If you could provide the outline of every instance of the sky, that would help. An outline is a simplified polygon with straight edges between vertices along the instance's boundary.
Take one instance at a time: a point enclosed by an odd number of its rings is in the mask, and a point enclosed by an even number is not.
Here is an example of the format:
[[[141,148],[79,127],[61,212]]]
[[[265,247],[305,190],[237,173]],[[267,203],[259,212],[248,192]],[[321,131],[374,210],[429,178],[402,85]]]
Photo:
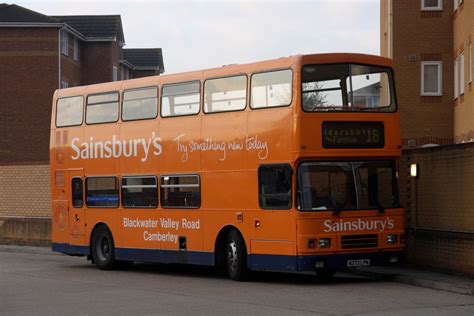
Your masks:
[[[380,54],[379,18],[380,14],[379,0],[344,0],[268,1],[264,0],[244,1],[156,1],[58,1],[17,1],[13,3],[47,15],[98,15],[121,14],[125,38],[126,48],[162,48],[165,68],[165,74],[216,67],[231,64],[239,64],[300,54],[331,52],[350,52]]]

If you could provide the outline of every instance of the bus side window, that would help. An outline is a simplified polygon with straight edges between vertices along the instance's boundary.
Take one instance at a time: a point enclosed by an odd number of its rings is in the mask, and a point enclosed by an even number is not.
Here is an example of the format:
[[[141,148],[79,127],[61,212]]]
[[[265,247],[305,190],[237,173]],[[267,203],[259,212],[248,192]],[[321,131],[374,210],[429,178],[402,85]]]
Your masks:
[[[125,208],[156,208],[158,205],[158,196],[157,181],[156,177],[152,176],[144,176],[140,177],[136,176],[130,177],[125,177],[125,175],[122,179],[122,206]]]
[[[56,107],[56,127],[60,127],[75,126],[81,125],[83,121],[83,96],[76,96],[74,97],[70,97],[58,99]]]
[[[161,198],[161,204],[163,208],[199,208],[201,203],[200,180],[199,175],[167,175],[161,177],[161,190],[160,194]]]
[[[287,106],[291,104],[292,94],[292,70],[280,70],[278,71],[274,71],[263,73],[257,73],[252,75],[251,82],[251,109],[274,107]]]
[[[161,117],[167,117],[180,116],[197,114],[200,109],[200,101],[201,97],[200,92],[200,81],[193,81],[193,82],[170,84],[164,85],[162,89],[161,110]]]
[[[291,167],[288,165],[265,165],[258,168],[259,186],[259,204],[261,209],[290,209],[292,202],[292,176]]]
[[[90,124],[107,123],[116,122],[119,117],[119,96],[118,92],[111,92],[107,93],[103,93],[91,95],[87,96],[86,113],[86,124]]]
[[[72,181],[72,204],[74,208],[82,208],[83,204],[83,182],[82,178],[73,178]]]
[[[118,181],[116,177],[109,176],[111,177],[92,177],[86,178],[86,203],[87,207],[102,207],[117,208],[119,205],[119,198]]]

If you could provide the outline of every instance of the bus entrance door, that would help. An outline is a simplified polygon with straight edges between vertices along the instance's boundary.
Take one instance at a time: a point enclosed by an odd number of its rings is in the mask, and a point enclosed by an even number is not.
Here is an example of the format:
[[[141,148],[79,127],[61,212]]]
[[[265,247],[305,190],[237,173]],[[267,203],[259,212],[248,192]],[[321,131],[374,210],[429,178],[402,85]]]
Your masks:
[[[77,169],[68,169],[68,178],[69,180],[67,185],[71,188],[67,191],[71,192],[70,196],[69,211],[69,234],[70,232],[69,241],[69,245],[86,245],[86,236],[85,232],[86,224],[85,212],[84,197],[84,173],[82,167]]]

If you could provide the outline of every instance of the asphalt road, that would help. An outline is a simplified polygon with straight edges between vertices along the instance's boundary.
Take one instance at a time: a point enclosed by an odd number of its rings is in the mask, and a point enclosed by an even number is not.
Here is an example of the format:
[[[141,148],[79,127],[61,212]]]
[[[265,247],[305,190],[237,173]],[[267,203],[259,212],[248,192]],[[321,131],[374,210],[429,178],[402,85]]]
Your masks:
[[[347,274],[338,274],[332,282],[325,283],[312,276],[287,274],[257,273],[250,282],[238,283],[216,275],[212,269],[190,266],[137,264],[127,270],[115,271],[100,271],[84,259],[54,254],[45,249],[36,250],[28,248],[14,248],[0,249],[0,315],[23,315],[129,314],[166,314],[181,315],[185,314],[226,315],[241,314],[276,315],[301,314],[336,315],[474,315],[474,296],[470,296],[417,287],[400,283],[380,281]]]

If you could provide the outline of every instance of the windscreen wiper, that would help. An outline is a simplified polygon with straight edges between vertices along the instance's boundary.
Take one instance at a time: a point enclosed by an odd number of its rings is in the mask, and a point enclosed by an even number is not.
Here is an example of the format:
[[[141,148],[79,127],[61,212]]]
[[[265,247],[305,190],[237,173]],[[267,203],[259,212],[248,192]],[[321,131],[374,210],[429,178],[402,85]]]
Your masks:
[[[377,209],[380,214],[385,214],[385,210],[383,206],[380,203],[378,199],[374,202],[376,202]]]
[[[344,208],[347,203],[348,199],[349,201],[350,192],[348,192],[345,196],[342,202],[336,205],[333,210],[333,215],[337,216],[340,215],[341,210]]]

